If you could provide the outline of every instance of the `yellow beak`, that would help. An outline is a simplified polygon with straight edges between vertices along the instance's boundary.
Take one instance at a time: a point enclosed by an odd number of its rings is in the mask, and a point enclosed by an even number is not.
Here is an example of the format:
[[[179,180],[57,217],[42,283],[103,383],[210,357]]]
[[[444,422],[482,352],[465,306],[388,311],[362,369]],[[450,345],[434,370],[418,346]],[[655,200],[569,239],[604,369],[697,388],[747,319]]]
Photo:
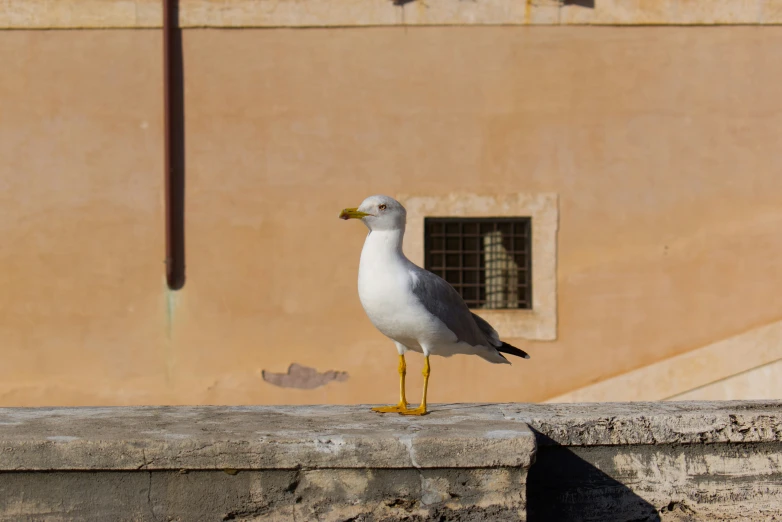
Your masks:
[[[348,220],[349,219],[361,219],[366,216],[371,215],[360,211],[356,208],[347,208],[342,210],[339,216],[340,219]]]

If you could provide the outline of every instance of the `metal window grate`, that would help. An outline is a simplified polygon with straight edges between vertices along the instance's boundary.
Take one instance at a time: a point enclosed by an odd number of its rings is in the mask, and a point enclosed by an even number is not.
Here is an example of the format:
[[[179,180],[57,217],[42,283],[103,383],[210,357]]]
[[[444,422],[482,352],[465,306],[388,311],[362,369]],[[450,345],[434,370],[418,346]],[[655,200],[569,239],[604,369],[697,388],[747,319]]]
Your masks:
[[[424,268],[442,277],[457,290],[470,308],[503,309],[531,309],[531,219],[527,217],[504,218],[424,218],[425,235],[424,242],[425,255]]]

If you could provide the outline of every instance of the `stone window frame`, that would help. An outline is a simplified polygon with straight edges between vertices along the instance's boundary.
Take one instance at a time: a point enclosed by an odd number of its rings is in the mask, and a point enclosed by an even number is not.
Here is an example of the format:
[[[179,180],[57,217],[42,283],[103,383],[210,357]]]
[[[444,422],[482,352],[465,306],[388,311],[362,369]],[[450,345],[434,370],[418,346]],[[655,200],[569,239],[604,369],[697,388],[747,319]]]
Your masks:
[[[531,217],[532,243],[532,309],[472,309],[473,313],[482,317],[495,327],[502,338],[520,338],[529,340],[552,341],[557,339],[557,238],[559,217],[558,195],[554,193],[512,193],[500,195],[484,195],[472,193],[442,195],[421,195],[401,194],[396,197],[407,208],[407,225],[403,246],[406,256],[419,266],[424,266],[424,217]]]

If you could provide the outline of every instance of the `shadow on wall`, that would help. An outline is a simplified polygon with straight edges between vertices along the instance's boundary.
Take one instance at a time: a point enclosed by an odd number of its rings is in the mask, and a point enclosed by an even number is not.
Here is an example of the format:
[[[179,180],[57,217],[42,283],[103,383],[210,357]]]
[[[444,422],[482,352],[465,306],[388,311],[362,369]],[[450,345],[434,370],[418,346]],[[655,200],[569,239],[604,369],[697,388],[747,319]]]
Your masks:
[[[594,9],[595,7],[595,0],[564,0],[562,4],[566,6],[569,5],[574,5],[582,7]]]
[[[573,521],[616,522],[636,521],[641,522],[659,522],[662,518],[655,507],[637,495],[630,489],[579,456],[571,449],[563,446],[534,429],[538,446],[535,462],[530,468],[527,480],[527,522]]]

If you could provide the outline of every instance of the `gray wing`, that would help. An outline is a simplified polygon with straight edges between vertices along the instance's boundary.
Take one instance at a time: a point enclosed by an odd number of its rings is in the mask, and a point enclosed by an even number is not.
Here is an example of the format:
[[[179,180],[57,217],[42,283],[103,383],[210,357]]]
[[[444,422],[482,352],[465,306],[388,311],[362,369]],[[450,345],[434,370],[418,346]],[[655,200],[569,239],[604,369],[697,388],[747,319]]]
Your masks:
[[[457,337],[459,341],[475,346],[495,347],[501,345],[498,334],[486,321],[470,312],[468,307],[459,294],[448,282],[436,275],[419,267],[415,267],[415,275],[417,279],[413,284],[412,290],[414,294],[429,312],[442,321]]]
[[[500,347],[504,344],[500,339],[499,335],[493,327],[485,320],[479,316],[473,313],[471,313],[474,320],[480,329],[488,339],[492,346],[496,347]]]

